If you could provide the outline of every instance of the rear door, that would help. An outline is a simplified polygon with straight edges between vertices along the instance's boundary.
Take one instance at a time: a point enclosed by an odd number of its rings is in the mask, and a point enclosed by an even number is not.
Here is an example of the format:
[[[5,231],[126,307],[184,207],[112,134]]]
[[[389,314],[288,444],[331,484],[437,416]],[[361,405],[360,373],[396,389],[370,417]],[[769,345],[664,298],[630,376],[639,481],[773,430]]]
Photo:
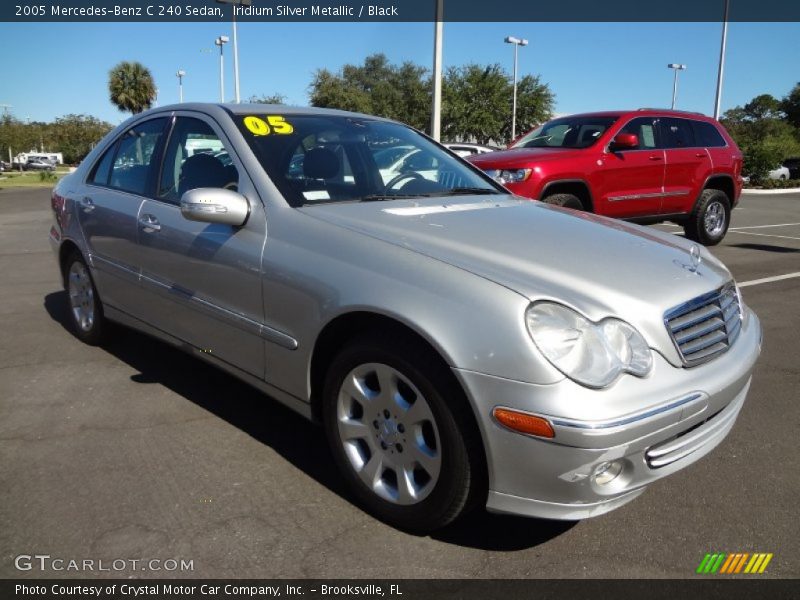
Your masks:
[[[637,117],[628,122],[618,133],[630,133],[637,136],[639,143],[636,149],[611,150],[603,155],[602,166],[598,171],[595,200],[598,213],[616,217],[634,217],[659,214],[661,206],[665,167],[664,150],[659,147],[656,120],[652,117]]]
[[[261,254],[266,235],[266,220],[264,210],[252,184],[217,124],[205,115],[187,112],[177,114],[163,154],[163,167],[152,198],[145,200],[139,214],[139,256],[142,288],[147,292],[145,307],[148,322],[214,357],[260,378],[264,377],[263,305],[261,279]],[[243,227],[189,221],[182,216],[179,205],[181,195],[190,189],[216,187],[238,190],[249,199],[251,212]]]
[[[85,184],[79,187],[75,201],[78,208],[78,218],[86,243],[96,285],[104,303],[133,315],[138,315],[140,293],[137,248],[137,217],[149,184],[153,177],[153,168],[167,119],[162,117],[141,122],[126,131],[108,148],[91,170]]]
[[[661,213],[665,215],[676,214],[684,214],[692,210],[695,201],[703,187],[705,180],[712,170],[711,157],[705,147],[697,141],[691,121],[683,118],[666,117],[658,120],[661,138],[666,154],[666,165],[664,191]]]

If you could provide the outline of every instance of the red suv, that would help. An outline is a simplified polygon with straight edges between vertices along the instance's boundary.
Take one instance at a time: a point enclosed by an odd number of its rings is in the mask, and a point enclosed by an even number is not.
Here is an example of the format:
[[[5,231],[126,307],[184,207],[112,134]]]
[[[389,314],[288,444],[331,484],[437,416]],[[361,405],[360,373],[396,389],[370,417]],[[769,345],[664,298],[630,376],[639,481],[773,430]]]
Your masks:
[[[741,191],[742,153],[723,127],[715,120],[696,113],[666,110],[641,109],[636,111],[587,113],[555,119],[537,128],[515,141],[507,150],[469,157],[469,161],[485,171],[515,194],[570,208],[646,223],[670,221],[683,225],[687,237],[709,246],[721,242],[728,228],[732,208],[737,204]]]

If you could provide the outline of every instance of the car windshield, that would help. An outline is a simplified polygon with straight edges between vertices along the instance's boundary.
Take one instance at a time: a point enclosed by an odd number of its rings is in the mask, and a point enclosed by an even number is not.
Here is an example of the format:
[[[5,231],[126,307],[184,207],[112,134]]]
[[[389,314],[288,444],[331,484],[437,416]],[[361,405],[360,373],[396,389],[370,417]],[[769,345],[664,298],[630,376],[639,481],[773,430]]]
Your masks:
[[[608,128],[618,119],[614,116],[599,116],[595,117],[583,116],[581,117],[567,117],[553,120],[539,127],[525,135],[512,145],[512,148],[535,148],[539,147],[556,148],[585,148],[593,145]]]
[[[502,194],[506,192],[489,179],[409,127],[396,123],[361,117],[277,114],[233,115],[234,120],[266,172],[290,204],[294,206],[323,203],[383,200],[401,198],[419,198],[468,194]]]

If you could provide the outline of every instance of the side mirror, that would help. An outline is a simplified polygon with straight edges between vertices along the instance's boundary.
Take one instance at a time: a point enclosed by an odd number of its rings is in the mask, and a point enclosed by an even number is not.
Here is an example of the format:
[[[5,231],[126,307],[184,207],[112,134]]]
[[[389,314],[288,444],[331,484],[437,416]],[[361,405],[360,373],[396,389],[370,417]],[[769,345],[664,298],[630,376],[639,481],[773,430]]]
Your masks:
[[[183,194],[180,201],[181,215],[189,220],[202,222],[224,224],[236,227],[242,226],[249,216],[250,208],[248,200],[242,195],[236,192],[222,188],[198,188],[187,191]]]
[[[638,136],[631,133],[618,133],[611,143],[610,148],[613,151],[619,150],[634,149],[638,148],[639,144]]]

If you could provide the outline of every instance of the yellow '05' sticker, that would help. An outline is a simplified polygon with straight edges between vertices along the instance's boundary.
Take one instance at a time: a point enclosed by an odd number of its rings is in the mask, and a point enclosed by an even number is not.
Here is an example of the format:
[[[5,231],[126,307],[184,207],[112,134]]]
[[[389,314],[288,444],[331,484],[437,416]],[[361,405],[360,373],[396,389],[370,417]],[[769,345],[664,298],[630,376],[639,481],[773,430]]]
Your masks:
[[[272,133],[286,135],[293,133],[294,130],[292,125],[286,121],[284,117],[275,115],[269,115],[264,118],[253,116],[248,116],[244,118],[244,124],[250,132],[257,136],[264,136]]]

